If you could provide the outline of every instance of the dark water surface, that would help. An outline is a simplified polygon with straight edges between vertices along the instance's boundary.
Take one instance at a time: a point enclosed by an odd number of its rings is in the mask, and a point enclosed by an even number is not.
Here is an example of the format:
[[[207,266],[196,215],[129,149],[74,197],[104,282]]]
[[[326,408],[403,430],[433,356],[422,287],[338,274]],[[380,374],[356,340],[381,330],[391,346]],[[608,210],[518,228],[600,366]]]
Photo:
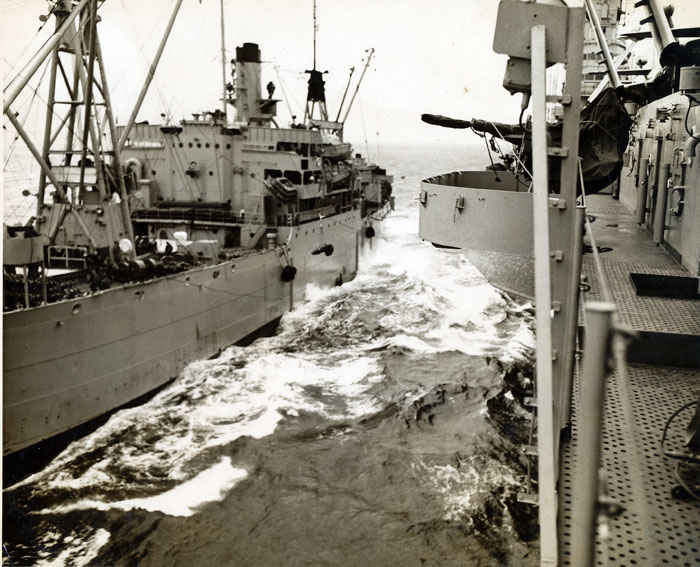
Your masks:
[[[532,320],[530,309],[515,304],[491,287],[457,252],[434,249],[417,238],[417,196],[420,177],[470,166],[470,155],[455,150],[397,148],[384,150],[378,161],[395,175],[396,212],[384,223],[355,280],[332,290],[310,289],[310,300],[283,317],[278,333],[246,347],[231,347],[215,360],[193,362],[174,383],[141,406],[118,412],[96,431],[72,443],[45,468],[3,491],[4,564],[256,565],[535,565],[538,557],[531,511],[514,502],[516,493],[524,491],[524,464],[517,445],[527,433],[527,416],[517,402],[531,370]]]

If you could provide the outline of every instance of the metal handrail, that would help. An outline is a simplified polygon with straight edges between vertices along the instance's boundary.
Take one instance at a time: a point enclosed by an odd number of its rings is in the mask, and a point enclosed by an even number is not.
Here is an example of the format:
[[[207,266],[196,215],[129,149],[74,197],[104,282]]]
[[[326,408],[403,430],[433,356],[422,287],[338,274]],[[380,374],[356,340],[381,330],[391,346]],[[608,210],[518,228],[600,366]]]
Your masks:
[[[585,340],[581,385],[581,400],[578,419],[579,433],[576,481],[573,486],[574,494],[574,519],[577,536],[572,541],[572,557],[574,565],[587,566],[594,563],[596,528],[601,497],[600,490],[604,485],[599,478],[605,393],[608,375],[614,370],[617,374],[617,385],[623,401],[623,411],[627,427],[633,429],[631,402],[626,390],[627,376],[626,350],[631,331],[619,324],[611,288],[604,270],[590,220],[586,215],[585,224],[592,248],[596,275],[604,301],[585,302],[584,310]],[[586,196],[581,164],[579,159],[579,172],[583,201]],[[638,466],[632,474],[639,474]]]

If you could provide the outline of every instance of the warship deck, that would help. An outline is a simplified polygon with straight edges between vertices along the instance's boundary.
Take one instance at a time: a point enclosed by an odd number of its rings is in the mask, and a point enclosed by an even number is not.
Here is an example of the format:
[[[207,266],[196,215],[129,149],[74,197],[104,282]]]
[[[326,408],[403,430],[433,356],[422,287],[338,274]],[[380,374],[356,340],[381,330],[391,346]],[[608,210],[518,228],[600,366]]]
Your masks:
[[[700,376],[697,359],[700,354],[700,300],[637,296],[629,274],[689,275],[663,248],[652,242],[650,234],[636,224],[635,217],[619,202],[606,195],[595,195],[588,198],[587,213],[596,217],[592,227],[598,246],[613,249],[600,255],[617,309],[618,322],[639,332],[646,341],[642,343],[642,355],[660,359],[644,364],[630,362],[626,377],[613,372],[608,379],[604,413],[601,463],[607,482],[607,492],[609,499],[623,507],[622,513],[605,521],[606,526],[597,531],[596,565],[674,565],[687,566],[700,564],[700,502],[673,498],[672,490],[678,483],[675,472],[677,461],[664,457],[660,444],[663,428],[670,416],[683,405],[698,399]],[[571,564],[572,539],[578,534],[572,511],[575,505],[573,487],[577,464],[577,420],[581,365],[579,360],[574,381],[570,441],[562,443],[559,489],[560,565]],[[666,449],[681,451],[683,435],[692,414],[692,408],[680,413],[670,425]],[[591,254],[584,254],[583,269],[592,287],[585,300],[602,300],[601,291]],[[679,356],[673,347],[680,342],[687,353],[689,344],[695,356]],[[635,359],[634,347],[627,357]]]

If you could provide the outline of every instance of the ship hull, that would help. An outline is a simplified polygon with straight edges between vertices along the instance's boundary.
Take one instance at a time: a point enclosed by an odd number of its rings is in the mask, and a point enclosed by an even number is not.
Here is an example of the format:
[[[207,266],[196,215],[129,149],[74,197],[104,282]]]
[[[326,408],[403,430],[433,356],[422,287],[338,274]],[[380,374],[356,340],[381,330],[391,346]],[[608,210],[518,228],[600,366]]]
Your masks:
[[[239,341],[279,318],[305,296],[307,285],[330,286],[352,279],[357,272],[362,223],[359,211],[352,211],[279,231],[280,243],[287,243],[288,254],[282,254],[282,247],[252,253],[216,265],[194,268],[185,272],[107,290],[92,295],[25,310],[6,313],[3,320],[4,455],[10,454],[71,429],[119,407],[157,388],[179,374],[190,361],[213,356],[223,348]],[[298,270],[293,282],[281,282],[281,268],[290,261]],[[331,255],[311,253],[328,243],[334,247]]]

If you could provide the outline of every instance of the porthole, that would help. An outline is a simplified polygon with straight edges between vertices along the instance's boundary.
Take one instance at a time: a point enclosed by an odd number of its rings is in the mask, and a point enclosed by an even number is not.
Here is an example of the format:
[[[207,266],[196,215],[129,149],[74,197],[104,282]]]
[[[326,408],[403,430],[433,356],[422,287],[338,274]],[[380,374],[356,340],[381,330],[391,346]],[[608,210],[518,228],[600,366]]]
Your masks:
[[[226,149],[230,149],[231,148],[231,144],[226,144]]]
[[[213,176],[213,171],[209,171],[209,175],[212,176]]]
[[[231,270],[232,272],[235,271],[236,264],[235,266],[235,264],[231,264]]]
[[[188,145],[189,148],[192,148],[193,146],[192,142],[189,142]]]
[[[181,141],[179,144],[180,149],[181,148],[185,147],[184,146],[184,145]]]
[[[209,143],[205,143],[205,148],[209,148],[210,146],[210,144]]]
[[[202,148],[201,143],[197,143],[197,148],[201,148],[201,146]]]
[[[221,271],[217,270],[212,273],[213,279],[219,278],[220,272]]]
[[[79,304],[75,304],[72,308],[72,314],[75,315],[79,314],[79,313],[81,309],[81,305]]]
[[[215,143],[215,146],[213,146],[217,149],[219,149],[220,148],[220,144],[219,143]]]

